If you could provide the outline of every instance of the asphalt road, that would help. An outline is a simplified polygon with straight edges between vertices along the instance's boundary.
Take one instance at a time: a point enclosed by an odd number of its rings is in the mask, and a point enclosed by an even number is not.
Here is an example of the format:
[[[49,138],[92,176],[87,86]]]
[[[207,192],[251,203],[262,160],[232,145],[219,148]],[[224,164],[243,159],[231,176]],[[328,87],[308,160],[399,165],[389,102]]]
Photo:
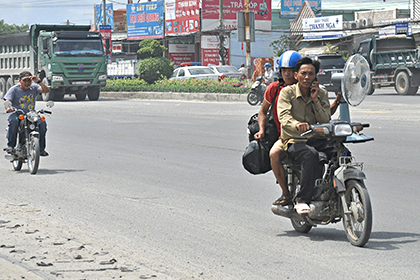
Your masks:
[[[101,100],[97,102],[75,102],[72,98],[55,104],[54,113],[48,121],[48,158],[42,158],[38,174],[31,176],[24,165],[22,172],[15,172],[6,160],[0,161],[0,175],[2,179],[1,197],[13,203],[29,203],[68,227],[74,228],[111,247],[119,248],[121,256],[129,257],[135,262],[156,272],[157,279],[370,279],[417,279],[420,266],[420,223],[418,218],[420,190],[418,180],[420,147],[418,143],[420,120],[420,96],[399,96],[386,90],[378,90],[358,107],[351,109],[352,121],[370,122],[371,126],[365,133],[374,137],[376,141],[348,146],[358,161],[365,161],[366,183],[371,197],[374,214],[374,224],[370,240],[364,248],[352,247],[347,240],[341,223],[314,228],[307,234],[297,234],[287,219],[276,216],[270,210],[271,204],[280,194],[272,173],[256,176],[246,173],[241,164],[241,156],[247,144],[246,124],[250,116],[259,109],[241,101],[228,103],[131,100]],[[6,127],[6,114],[2,115],[1,126]],[[5,132],[1,129],[0,138],[4,139]]]

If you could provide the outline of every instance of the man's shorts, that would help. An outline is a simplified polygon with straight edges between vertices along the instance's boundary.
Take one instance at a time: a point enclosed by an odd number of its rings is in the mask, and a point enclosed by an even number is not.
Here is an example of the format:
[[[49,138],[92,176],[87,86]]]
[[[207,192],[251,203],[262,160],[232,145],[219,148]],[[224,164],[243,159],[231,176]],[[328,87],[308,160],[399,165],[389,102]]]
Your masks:
[[[285,152],[283,148],[283,144],[281,140],[282,139],[278,139],[273,145],[271,149],[275,148],[281,150],[280,155],[280,159],[281,161],[285,161],[287,158],[287,153]]]

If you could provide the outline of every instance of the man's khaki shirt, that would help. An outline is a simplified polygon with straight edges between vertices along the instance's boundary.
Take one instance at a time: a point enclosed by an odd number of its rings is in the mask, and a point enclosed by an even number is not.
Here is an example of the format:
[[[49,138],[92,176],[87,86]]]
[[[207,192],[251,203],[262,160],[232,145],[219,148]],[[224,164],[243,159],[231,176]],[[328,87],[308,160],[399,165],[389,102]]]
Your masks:
[[[327,92],[321,88],[319,89],[318,98],[318,102],[315,103],[310,97],[306,102],[300,91],[298,84],[285,87],[281,90],[279,99],[277,105],[278,116],[281,124],[281,138],[285,150],[287,150],[288,143],[305,142],[313,135],[309,134],[302,137],[300,132],[296,129],[296,124],[306,122],[310,124],[323,123],[327,123],[331,120],[330,105]]]

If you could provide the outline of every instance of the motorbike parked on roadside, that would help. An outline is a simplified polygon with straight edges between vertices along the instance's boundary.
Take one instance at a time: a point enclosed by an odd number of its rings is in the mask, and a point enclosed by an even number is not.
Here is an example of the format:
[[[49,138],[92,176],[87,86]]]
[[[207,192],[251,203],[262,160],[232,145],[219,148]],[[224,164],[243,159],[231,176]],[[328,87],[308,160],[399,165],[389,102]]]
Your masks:
[[[27,163],[29,172],[32,174],[36,174],[39,168],[40,158],[39,128],[38,121],[45,121],[45,114],[51,114],[53,112],[43,109],[37,111],[33,110],[26,113],[23,110],[12,107],[11,102],[6,100],[5,104],[5,108],[10,107],[14,109],[14,113],[17,114],[20,121],[18,128],[17,139],[17,146],[11,154],[6,154],[5,158],[11,162],[14,170],[17,171],[21,170],[23,163]],[[51,109],[54,105],[53,101],[49,101],[46,106]],[[8,130],[7,128],[6,139],[8,136]]]
[[[264,84],[264,80],[263,76],[258,76],[260,77],[257,77],[255,82],[252,84],[249,94],[248,92],[247,100],[250,105],[254,106],[258,104],[263,102],[264,98],[264,94],[267,87],[265,83]]]
[[[326,124],[312,125],[310,130],[303,134],[313,133],[315,138],[319,134],[327,138],[326,144],[319,153],[320,163],[324,165],[324,174],[322,178],[317,180],[309,206],[311,210],[309,214],[299,214],[295,211],[293,203],[286,206],[272,205],[272,212],[277,215],[290,218],[293,226],[297,232],[306,233],[310,231],[312,227],[343,221],[346,236],[352,245],[362,247],[368,242],[372,227],[372,211],[370,198],[364,182],[366,178],[362,162],[357,162],[344,143],[361,143],[374,139],[361,133],[364,127],[369,127],[369,124],[351,123],[341,120],[333,120]],[[291,196],[295,197],[299,191],[300,165],[293,164],[293,160],[289,159],[285,163],[287,174],[287,183]]]

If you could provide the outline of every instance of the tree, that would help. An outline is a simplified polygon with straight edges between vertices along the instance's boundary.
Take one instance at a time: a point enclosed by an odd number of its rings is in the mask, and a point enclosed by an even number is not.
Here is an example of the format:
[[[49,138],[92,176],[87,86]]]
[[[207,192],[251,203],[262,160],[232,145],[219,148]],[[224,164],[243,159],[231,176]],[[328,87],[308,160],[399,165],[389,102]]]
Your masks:
[[[325,45],[325,48],[324,53],[329,54],[331,54],[338,53],[339,49],[339,47],[337,46],[333,47],[331,44],[331,42],[327,42]]]
[[[296,48],[296,44],[290,37],[286,35],[281,35],[283,36],[280,36],[279,40],[276,40],[270,43],[269,47],[273,47],[275,56],[279,56],[286,51],[291,50],[295,50]]]
[[[156,40],[152,39],[146,39],[142,41],[139,44],[140,49],[138,51],[140,59],[141,58],[162,57],[163,52],[167,49]]]
[[[169,59],[162,57],[163,52],[167,49],[157,41],[153,39],[146,39],[141,41],[139,45],[140,49],[138,50],[139,56],[143,59],[139,64],[138,68],[139,72],[139,77],[145,81],[150,84],[154,83],[154,82],[163,78],[168,78],[172,75],[173,71],[173,63]]]
[[[29,25],[23,25],[19,26],[15,24],[11,25],[5,23],[4,20],[0,20],[0,36],[5,36],[12,35],[17,33],[24,32],[29,30]]]

